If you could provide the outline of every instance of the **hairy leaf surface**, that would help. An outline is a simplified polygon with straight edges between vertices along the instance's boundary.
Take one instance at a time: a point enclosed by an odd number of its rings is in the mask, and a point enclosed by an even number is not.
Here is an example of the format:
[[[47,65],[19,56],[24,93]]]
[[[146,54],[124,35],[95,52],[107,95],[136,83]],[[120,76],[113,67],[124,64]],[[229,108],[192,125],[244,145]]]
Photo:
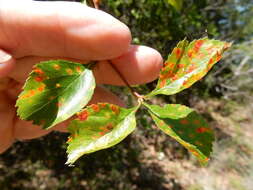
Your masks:
[[[190,43],[186,40],[179,42],[176,48],[174,48],[172,52],[169,56],[162,69],[161,70],[157,86],[148,96],[149,97],[159,94],[170,95],[175,94],[189,87],[206,75],[207,72],[211,69],[213,65],[221,59],[222,54],[231,44],[217,40],[211,40],[207,38],[203,38],[198,40],[195,40]]]
[[[50,61],[42,62],[34,66],[34,68],[25,84],[16,104],[18,108],[17,112],[21,119],[29,120],[33,121],[34,124],[43,126],[45,128],[51,127],[67,119],[83,108],[91,98],[93,94],[95,86],[95,80],[91,70],[81,64],[62,60]]]
[[[135,116],[136,108],[128,109],[122,108],[112,104],[104,103],[100,103],[98,104],[94,104],[89,106],[77,114],[77,118],[71,122],[68,128],[71,134],[68,141],[68,147],[67,151],[68,155],[68,159],[67,164],[72,164],[80,157],[85,154],[91,153],[99,150],[108,148],[113,146],[119,143],[125,138],[135,129],[136,125],[136,121]]]
[[[163,107],[155,105],[151,105],[145,104],[157,126],[164,132],[173,138],[181,144],[186,148],[203,164],[204,164],[209,160],[210,154],[212,150],[212,143],[214,140],[214,135],[212,130],[208,126],[207,122],[198,114],[193,110],[185,106],[177,104],[169,104]]]

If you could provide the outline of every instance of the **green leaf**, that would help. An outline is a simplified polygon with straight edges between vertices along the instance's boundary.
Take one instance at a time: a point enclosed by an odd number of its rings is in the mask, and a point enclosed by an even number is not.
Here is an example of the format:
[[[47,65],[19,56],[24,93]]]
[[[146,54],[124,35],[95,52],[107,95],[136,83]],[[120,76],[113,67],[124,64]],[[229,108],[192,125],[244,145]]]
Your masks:
[[[212,143],[214,140],[214,135],[212,130],[208,126],[207,122],[198,114],[193,110],[185,106],[177,104],[169,104],[162,107],[155,105],[149,105],[144,103],[156,124],[161,130],[173,138],[180,143],[192,153],[202,164],[206,164],[209,159],[210,155],[212,151]]]
[[[190,43],[186,40],[180,41],[176,47],[169,56],[162,69],[161,70],[157,86],[147,97],[151,97],[158,94],[170,95],[175,94],[189,87],[206,75],[213,65],[221,59],[222,54],[231,44],[224,42],[216,40],[211,40],[207,38],[203,38],[198,40],[195,40]]]
[[[119,143],[125,138],[135,129],[136,125],[135,113],[138,107],[130,109],[125,109],[112,104],[102,103],[94,104],[89,106],[81,112],[77,114],[77,119],[73,120],[68,128],[71,134],[71,135],[68,141],[68,147],[67,151],[68,155],[68,160],[66,164],[72,164],[80,157],[85,154],[91,153],[99,150],[108,148],[113,146]]]
[[[16,105],[18,108],[17,112],[21,119],[33,121],[34,124],[43,126],[45,128],[51,127],[67,119],[83,108],[90,100],[93,94],[95,86],[95,80],[92,71],[88,67],[81,64],[62,60],[50,61],[42,62],[34,66],[34,68],[24,86],[23,91],[19,96]]]
[[[183,0],[167,0],[170,5],[172,5],[179,13],[181,11],[183,3]]]

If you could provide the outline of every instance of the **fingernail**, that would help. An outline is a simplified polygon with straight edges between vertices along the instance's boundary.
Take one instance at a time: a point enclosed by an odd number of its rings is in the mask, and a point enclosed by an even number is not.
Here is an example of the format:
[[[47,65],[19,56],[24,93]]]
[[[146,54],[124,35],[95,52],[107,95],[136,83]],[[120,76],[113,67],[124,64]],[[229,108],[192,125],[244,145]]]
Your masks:
[[[13,57],[11,55],[2,50],[0,50],[0,64],[4,63],[11,59]]]

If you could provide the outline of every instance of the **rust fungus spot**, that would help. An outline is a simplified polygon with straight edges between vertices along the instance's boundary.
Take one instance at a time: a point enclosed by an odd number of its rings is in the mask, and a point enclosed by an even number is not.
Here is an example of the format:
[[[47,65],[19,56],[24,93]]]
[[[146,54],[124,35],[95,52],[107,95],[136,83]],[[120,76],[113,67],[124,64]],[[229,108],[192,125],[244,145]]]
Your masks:
[[[105,132],[99,132],[100,137],[101,136],[105,135]]]
[[[62,103],[60,102],[58,102],[56,103],[57,107],[61,107],[62,105]]]
[[[58,83],[55,85],[57,89],[58,88],[62,86]]]
[[[205,162],[209,161],[209,158],[206,157],[204,160]]]
[[[100,108],[102,108],[102,109],[106,107],[107,104],[105,103],[99,103]]]
[[[204,41],[205,40],[197,40],[194,46],[194,51],[197,52],[198,52],[202,45],[203,45]]]
[[[188,57],[191,58],[192,58],[194,54],[193,50],[189,50],[188,53]]]
[[[159,86],[161,88],[163,88],[166,84],[166,80],[161,80]]]
[[[178,79],[179,78],[176,74],[171,78],[172,80],[173,81],[174,81]]]
[[[118,106],[112,104],[111,103],[110,108],[115,114],[119,114],[120,111]]]
[[[177,66],[180,70],[180,68],[184,68],[184,64],[178,64]]]
[[[100,109],[98,105],[97,104],[93,104],[89,106],[94,110],[92,111],[99,112],[100,110]]]
[[[53,66],[55,70],[60,70],[60,66],[58,64],[54,64]]]
[[[78,119],[82,121],[88,120],[87,119],[89,115],[88,111],[86,110],[83,111],[77,114]]]
[[[202,133],[209,132],[211,130],[209,129],[204,127],[200,127],[198,128],[197,128],[196,132],[198,133]]]
[[[40,92],[44,91],[45,87],[45,84],[41,84],[38,89],[39,93]]]
[[[187,71],[187,73],[190,73],[196,69],[196,66],[193,64],[191,64]]]
[[[72,69],[68,69],[70,68],[66,69],[66,72],[70,75],[74,74],[73,73]]]
[[[179,48],[175,48],[175,50],[176,58],[179,59],[181,55],[181,49]]]
[[[181,119],[183,120],[180,120],[180,123],[184,125],[190,124],[189,123],[189,121],[185,119]]]
[[[200,121],[198,120],[194,120],[193,123],[197,125],[201,124],[200,123]]]
[[[36,80],[34,81],[41,82],[44,80],[44,77],[40,76],[38,76],[34,78]]]
[[[222,57],[221,53],[219,52],[217,52],[216,57],[217,55],[216,60],[217,61],[219,61]]]
[[[109,130],[112,130],[113,129],[113,125],[110,123],[105,127]]]
[[[166,67],[162,67],[161,71],[164,72],[168,69]]]
[[[79,74],[81,72],[81,68],[82,67],[78,66],[77,65],[76,70]]]
[[[214,64],[213,63],[213,59],[211,58],[208,63],[208,65]]]
[[[34,72],[40,75],[43,75],[44,73],[40,68],[36,68],[35,67]]]

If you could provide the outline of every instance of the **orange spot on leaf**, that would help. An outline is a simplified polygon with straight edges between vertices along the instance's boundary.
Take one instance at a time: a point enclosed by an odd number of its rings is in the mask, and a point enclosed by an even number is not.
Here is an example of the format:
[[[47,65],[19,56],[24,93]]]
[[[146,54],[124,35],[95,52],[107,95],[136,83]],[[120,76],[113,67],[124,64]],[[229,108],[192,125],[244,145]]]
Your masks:
[[[180,68],[184,68],[185,65],[183,64],[178,64],[177,66],[180,70]]]
[[[40,92],[44,91],[45,87],[45,84],[41,84],[38,89],[39,93]]]
[[[192,58],[194,54],[193,50],[189,50],[188,53],[188,57],[191,58]]]
[[[211,131],[210,130],[210,129],[203,127],[199,127],[201,128],[197,128],[196,132],[199,133],[203,133]]]
[[[189,124],[189,121],[185,119],[181,119],[183,120],[180,120],[180,123],[184,125]]]
[[[97,104],[93,104],[89,106],[96,112],[99,112],[100,110],[99,106]]]
[[[40,76],[38,76],[34,78],[36,80],[34,81],[41,82],[44,80],[44,77]]]
[[[62,87],[61,86],[58,82],[56,85],[56,88]]]
[[[76,70],[79,74],[81,72],[81,68],[82,67],[78,66],[77,65]]]
[[[89,115],[88,111],[86,110],[83,111],[77,114],[78,119],[82,121],[88,120],[87,119]]]
[[[34,72],[40,75],[43,75],[44,73],[40,68],[36,68],[35,67]]]
[[[194,51],[197,53],[203,44],[204,42],[204,40],[197,40],[195,43],[194,47]]]
[[[119,114],[120,111],[118,106],[112,104],[111,103],[110,108],[115,114]]]
[[[68,68],[67,70],[66,68],[66,72],[70,75],[74,74],[73,73],[73,71],[72,70]]]
[[[166,84],[166,80],[161,80],[159,86],[161,88],[163,88]]]
[[[219,52],[217,52],[216,57],[217,55],[216,60],[217,61],[219,61],[222,57],[221,53]]]
[[[57,64],[54,64],[53,66],[55,70],[60,70],[61,67]]]
[[[193,123],[197,125],[201,123],[200,122],[199,120],[194,120]]]
[[[176,56],[176,58],[179,59],[181,55],[181,49],[179,48],[175,48],[175,51],[174,49]]]

